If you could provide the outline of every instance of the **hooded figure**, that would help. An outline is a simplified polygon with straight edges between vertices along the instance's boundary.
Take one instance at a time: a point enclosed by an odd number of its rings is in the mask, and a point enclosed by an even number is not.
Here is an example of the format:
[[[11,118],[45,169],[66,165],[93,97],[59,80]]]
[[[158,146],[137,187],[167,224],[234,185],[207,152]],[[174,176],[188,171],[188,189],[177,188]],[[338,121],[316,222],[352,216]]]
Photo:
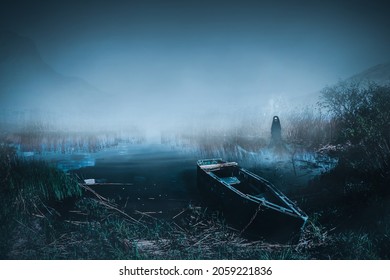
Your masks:
[[[271,129],[271,143],[272,143],[276,144],[281,142],[281,128],[280,121],[278,116],[274,116],[273,119]]]

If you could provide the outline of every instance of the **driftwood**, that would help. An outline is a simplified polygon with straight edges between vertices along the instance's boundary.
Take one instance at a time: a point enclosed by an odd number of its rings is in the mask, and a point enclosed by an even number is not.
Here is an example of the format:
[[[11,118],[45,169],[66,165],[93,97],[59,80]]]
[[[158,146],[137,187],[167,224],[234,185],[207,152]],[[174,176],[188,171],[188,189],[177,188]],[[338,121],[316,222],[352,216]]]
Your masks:
[[[154,217],[149,214],[157,214],[160,212],[142,212],[137,210],[133,211],[137,214],[151,218],[155,220],[156,220],[158,219]]]
[[[95,191],[88,186],[87,186],[83,184],[79,184],[81,187],[90,192],[94,195],[99,199],[99,203],[103,205],[109,209],[113,210],[121,214],[133,222],[137,224],[139,224],[145,226],[145,225],[129,215],[123,211],[119,209],[114,205],[106,198],[100,195]]]
[[[172,218],[173,220],[181,215],[189,209],[183,209],[182,211],[177,214]]]

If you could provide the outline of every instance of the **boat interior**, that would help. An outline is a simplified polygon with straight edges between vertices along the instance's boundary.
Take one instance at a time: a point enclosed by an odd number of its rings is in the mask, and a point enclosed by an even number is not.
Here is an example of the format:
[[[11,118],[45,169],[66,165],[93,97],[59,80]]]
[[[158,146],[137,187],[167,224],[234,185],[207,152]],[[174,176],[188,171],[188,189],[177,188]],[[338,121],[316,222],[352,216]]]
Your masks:
[[[260,181],[254,177],[238,168],[235,166],[226,166],[222,168],[218,168],[208,171],[215,175],[220,181],[225,183],[245,194],[249,195],[254,198],[267,200],[267,201],[278,205],[283,204],[282,200],[271,190],[269,188],[264,182]]]

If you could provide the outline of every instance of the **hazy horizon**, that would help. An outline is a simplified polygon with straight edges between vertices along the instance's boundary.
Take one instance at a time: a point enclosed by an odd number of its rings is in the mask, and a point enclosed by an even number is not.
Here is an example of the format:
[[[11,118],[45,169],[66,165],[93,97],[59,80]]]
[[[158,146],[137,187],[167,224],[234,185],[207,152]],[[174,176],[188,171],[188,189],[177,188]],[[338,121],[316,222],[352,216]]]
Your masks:
[[[93,108],[98,112],[110,107],[109,114],[114,122],[122,119],[159,128],[168,122],[180,121],[184,122],[200,116],[210,117],[213,113],[222,118],[230,113],[243,113],[261,108],[272,114],[277,113],[276,102],[283,97],[289,102],[296,97],[305,100],[326,86],[347,78],[377,64],[390,61],[390,35],[386,29],[390,22],[387,16],[387,3],[380,1],[354,1],[298,2],[276,1],[114,1],[107,3],[96,1],[70,1],[64,2],[43,1],[38,4],[33,1],[4,1],[0,14],[0,29],[14,32],[33,41],[43,61],[56,72],[66,77],[78,77],[106,95],[103,104],[98,103],[95,93],[91,94],[86,108]],[[73,106],[65,102],[61,106]]]

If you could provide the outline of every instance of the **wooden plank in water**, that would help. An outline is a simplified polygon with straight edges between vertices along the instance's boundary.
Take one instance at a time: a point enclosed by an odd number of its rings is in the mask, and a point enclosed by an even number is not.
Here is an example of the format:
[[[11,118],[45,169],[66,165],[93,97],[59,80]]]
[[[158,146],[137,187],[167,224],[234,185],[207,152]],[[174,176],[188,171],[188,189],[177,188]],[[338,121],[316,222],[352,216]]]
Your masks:
[[[82,185],[93,186],[132,186],[135,184],[131,183],[95,183],[93,184],[84,184]]]

